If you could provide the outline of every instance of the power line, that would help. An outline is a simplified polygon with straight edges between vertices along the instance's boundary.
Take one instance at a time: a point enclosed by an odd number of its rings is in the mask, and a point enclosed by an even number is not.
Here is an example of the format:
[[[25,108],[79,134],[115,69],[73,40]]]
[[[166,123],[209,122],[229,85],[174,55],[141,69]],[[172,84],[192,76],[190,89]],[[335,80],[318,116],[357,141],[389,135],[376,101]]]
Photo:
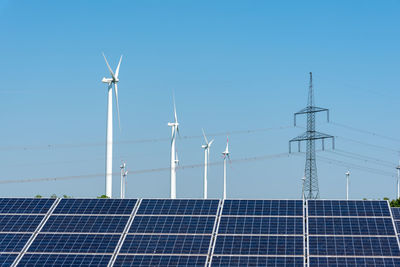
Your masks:
[[[334,122],[330,122],[330,124],[334,125],[350,130],[362,133],[371,135],[377,137],[385,139],[396,142],[400,142],[400,139],[384,135],[370,131],[357,128],[343,124]]]
[[[398,165],[392,163],[392,162],[387,161],[359,154],[351,152],[343,151],[345,150],[336,149],[335,151],[331,151],[327,150],[327,152],[335,154],[339,156],[347,157],[366,162],[370,162],[378,165],[393,168],[394,168]]]
[[[375,148],[376,149],[385,150],[383,151],[388,151],[396,153],[400,153],[400,150],[398,150],[391,148],[383,146],[372,144],[365,142],[359,141],[354,139],[341,136],[335,136],[338,138],[342,140],[355,143],[366,146]]]
[[[106,144],[103,142],[94,142],[92,143],[68,144],[52,144],[33,146],[25,145],[27,146],[6,146],[0,147],[0,151],[19,150],[47,150],[56,149],[75,148],[94,147],[103,146]],[[265,132],[275,130],[281,130],[285,129],[294,128],[293,126],[277,126],[279,127],[264,128],[241,130],[230,131],[211,133],[207,135],[212,137],[232,135],[236,135],[258,133]],[[169,136],[164,138],[149,138],[143,139],[127,140],[123,141],[113,142],[113,144],[128,144],[149,143],[162,142],[166,141],[170,141]],[[202,138],[202,135],[188,135],[186,136],[181,136],[180,139],[183,140],[197,139]]]
[[[54,177],[32,178],[11,179],[5,180],[0,180],[0,184],[23,183],[36,182],[51,181],[72,180],[76,179],[95,178],[104,178],[104,173],[98,173],[96,174],[78,175],[74,176]],[[290,154],[288,153],[283,153],[251,157],[247,157],[239,159],[234,159],[229,162],[236,163],[256,161],[277,158],[288,157],[291,155],[304,154],[301,152],[298,152]],[[129,173],[136,174],[152,173],[155,172],[169,171],[171,167],[162,167],[160,168],[156,168],[139,170],[133,171],[129,170]],[[195,164],[178,166],[177,170],[191,169],[196,168],[203,167],[205,163]],[[224,161],[217,161],[215,162],[210,162],[209,165],[222,165]],[[115,175],[120,175],[119,171],[112,174]]]

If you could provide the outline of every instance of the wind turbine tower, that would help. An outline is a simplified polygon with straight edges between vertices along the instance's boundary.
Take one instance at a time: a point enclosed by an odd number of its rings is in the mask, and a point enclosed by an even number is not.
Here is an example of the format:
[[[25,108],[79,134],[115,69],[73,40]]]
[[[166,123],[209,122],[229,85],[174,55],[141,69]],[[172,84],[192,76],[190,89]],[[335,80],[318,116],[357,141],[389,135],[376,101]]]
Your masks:
[[[298,142],[298,149],[300,153],[300,145],[301,141],[306,141],[306,152],[305,175],[306,179],[304,185],[304,192],[306,195],[306,199],[319,199],[319,190],[317,172],[316,164],[315,147],[315,140],[322,140],[322,149],[324,149],[324,140],[331,138],[332,140],[332,147],[334,150],[334,136],[315,131],[315,114],[319,112],[327,112],[327,119],[329,123],[329,110],[325,108],[322,108],[314,106],[314,98],[312,78],[312,73],[310,72],[310,76],[308,96],[308,104],[305,108],[294,114],[294,126],[296,126],[296,115],[307,114],[307,131],[304,133],[294,138],[289,141],[289,153],[291,153],[291,142]]]
[[[174,122],[170,123],[167,125],[171,127],[171,154],[170,173],[170,177],[171,181],[170,184],[171,188],[170,191],[170,195],[171,199],[175,199],[176,197],[176,166],[178,162],[178,160],[176,150],[176,135],[179,134],[179,125],[177,117],[176,109],[175,100],[173,100],[174,108]]]
[[[226,161],[228,157],[230,160],[229,144],[229,140],[227,137],[227,140],[226,147],[224,152],[222,152],[224,163],[224,174],[223,195],[223,199],[226,199]]]
[[[106,146],[106,164],[105,195],[110,198],[112,197],[112,168],[113,134],[113,116],[112,97],[113,85],[116,99],[116,106],[118,115],[118,119],[119,127],[120,129],[120,120],[118,98],[118,89],[117,84],[119,81],[119,77],[118,79],[119,72],[122,56],[120,58],[119,62],[115,71],[115,74],[112,70],[103,52],[104,58],[111,75],[111,78],[107,78],[103,77],[102,82],[108,84],[108,102],[107,123]]]
[[[214,139],[209,142],[205,134],[203,128],[202,130],[204,139],[206,143],[207,144],[201,146],[204,150],[204,189],[203,194],[204,199],[207,199],[207,173],[209,157],[210,148],[214,140]]]

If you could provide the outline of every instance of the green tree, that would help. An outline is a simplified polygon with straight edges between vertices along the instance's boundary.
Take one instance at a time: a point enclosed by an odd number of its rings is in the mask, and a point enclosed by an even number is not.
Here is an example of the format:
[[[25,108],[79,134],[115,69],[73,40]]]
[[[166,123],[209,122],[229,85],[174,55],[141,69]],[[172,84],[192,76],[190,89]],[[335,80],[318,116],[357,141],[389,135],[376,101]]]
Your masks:
[[[56,194],[53,194],[49,197],[53,199],[57,198],[57,195]]]
[[[109,197],[105,195],[102,195],[98,197],[96,198],[109,198]]]
[[[36,198],[42,198],[42,195],[39,195],[39,194],[34,197]]]

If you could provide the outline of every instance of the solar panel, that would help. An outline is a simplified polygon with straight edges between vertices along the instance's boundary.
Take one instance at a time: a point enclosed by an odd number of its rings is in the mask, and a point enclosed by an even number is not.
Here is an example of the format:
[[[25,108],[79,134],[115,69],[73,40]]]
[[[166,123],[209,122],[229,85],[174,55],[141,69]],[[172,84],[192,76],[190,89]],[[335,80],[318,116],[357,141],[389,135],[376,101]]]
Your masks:
[[[372,266],[393,267],[400,266],[400,258],[365,258],[359,257],[355,258],[347,257],[343,258],[329,257],[310,257],[310,266],[330,267],[357,266]]]
[[[207,254],[210,242],[211,235],[135,235],[127,235],[119,253],[140,254]]]
[[[19,254],[0,254],[0,266],[11,266],[13,262],[18,255]]]
[[[113,214],[130,215],[137,201],[136,199],[62,199],[56,208],[53,214]]]
[[[212,258],[212,262],[211,266],[288,266],[286,267],[292,266],[294,267],[303,266],[303,257],[267,257],[245,256],[215,256]]]
[[[62,254],[25,254],[22,258],[18,265],[19,266],[80,266],[107,266],[111,258],[111,255],[90,255],[68,254],[70,255]]]
[[[282,235],[289,234],[296,234],[303,235],[303,221],[302,217],[226,217],[222,216],[221,219],[218,233],[221,234],[278,234]]]
[[[393,217],[395,220],[400,220],[400,207],[392,207],[391,209]]]
[[[309,236],[309,255],[338,256],[400,256],[400,252],[396,237],[354,237],[332,236]]]
[[[31,236],[31,234],[0,234],[0,252],[20,252],[24,246]]]
[[[383,216],[390,217],[390,211],[388,206],[387,201],[370,201],[366,200],[360,201],[334,200],[307,200],[308,216],[353,216],[357,217],[366,216],[379,217]]]
[[[303,256],[303,236],[231,236],[219,235],[216,240],[214,255],[296,255]]]
[[[44,215],[0,215],[0,232],[34,232],[44,217]]]
[[[129,216],[87,216],[83,215],[75,216],[51,215],[48,220],[44,226],[41,232],[70,232],[93,233],[122,233],[129,218]]]
[[[49,210],[53,203],[54,203],[55,199],[42,199],[36,198],[38,199],[26,198],[0,198],[0,213],[5,214],[13,214],[17,213],[24,214],[45,214]]]
[[[116,246],[119,240],[120,235],[112,234],[99,234],[95,235],[91,234],[38,234],[36,238],[31,245],[28,250],[28,252],[51,252],[74,253],[113,253]]]
[[[214,224],[215,220],[215,217],[185,216],[135,216],[133,222],[129,231],[129,233],[171,233],[194,234],[212,234]]]
[[[219,200],[206,200],[184,199],[143,199],[137,213],[139,215],[147,214],[148,215],[216,215],[219,203]]]
[[[250,216],[254,215],[265,216],[303,216],[303,205],[301,200],[225,200],[222,215],[243,215]]]
[[[371,218],[361,217],[357,218],[349,217],[342,218],[334,217],[309,217],[308,224],[309,234],[320,235],[395,235],[392,220],[391,218],[381,218],[383,217]]]
[[[205,266],[206,260],[206,256],[175,256],[167,255],[169,256],[147,255],[118,255],[115,262],[114,266]]]

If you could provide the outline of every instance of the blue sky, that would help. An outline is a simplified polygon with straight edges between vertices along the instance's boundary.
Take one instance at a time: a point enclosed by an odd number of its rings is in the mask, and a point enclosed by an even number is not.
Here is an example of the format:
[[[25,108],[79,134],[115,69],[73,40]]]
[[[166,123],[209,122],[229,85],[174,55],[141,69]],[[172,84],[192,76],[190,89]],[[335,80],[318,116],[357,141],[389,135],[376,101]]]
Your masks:
[[[285,129],[230,135],[231,159],[288,153],[288,141],[305,130],[293,127],[293,113],[306,106],[309,71],[313,71],[316,106],[330,108],[332,124],[326,124],[324,116],[317,116],[317,130],[337,136],[337,150],[316,153],[321,198],[345,198],[345,172],[349,166],[351,173],[350,198],[370,198],[395,197],[395,167],[399,158],[400,142],[338,126],[341,124],[396,138],[400,129],[398,123],[400,40],[400,1],[112,1],[0,1],[0,72],[3,78],[0,87],[0,117],[2,128],[0,132],[0,182],[4,180],[93,175],[104,173],[106,110],[106,87],[100,80],[108,74],[101,52],[106,54],[112,66],[116,65],[119,55],[125,55],[121,66],[119,87],[122,131],[115,130],[114,171],[118,172],[121,159],[126,159],[129,171],[127,197],[169,197],[169,171],[156,171],[140,174],[135,171],[169,167],[169,142],[161,139],[171,136],[167,122],[172,120],[172,90],[175,94],[182,137],[200,135],[202,127],[209,133],[283,127]],[[301,179],[304,169],[304,155],[292,155],[278,158],[232,163],[228,170],[228,197],[243,198],[299,198],[301,194]],[[104,193],[104,176],[98,175],[92,178],[26,183],[5,183],[0,186],[2,196],[67,195],[78,197],[94,197]],[[201,197],[203,168],[179,169],[177,176],[177,197]],[[203,163],[202,138],[182,139],[177,144],[181,166]],[[222,165],[212,165],[209,174],[209,197],[222,196]],[[219,134],[211,150],[211,162],[220,162],[226,136]],[[119,175],[114,177],[114,196],[119,195]],[[143,139],[157,139],[152,142],[132,142]],[[300,119],[299,124],[304,126],[305,121]]]

